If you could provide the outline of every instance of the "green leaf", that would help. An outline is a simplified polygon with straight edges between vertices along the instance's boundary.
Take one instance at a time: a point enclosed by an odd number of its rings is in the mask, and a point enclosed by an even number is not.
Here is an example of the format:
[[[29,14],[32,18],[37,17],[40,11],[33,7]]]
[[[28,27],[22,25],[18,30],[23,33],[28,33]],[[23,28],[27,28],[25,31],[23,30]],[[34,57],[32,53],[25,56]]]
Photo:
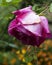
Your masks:
[[[35,59],[33,60],[37,60],[37,56],[35,54],[33,58]]]
[[[52,12],[52,2],[50,5],[50,12]]]
[[[22,1],[23,0],[14,0],[11,2],[16,3],[18,3]]]
[[[25,59],[26,62],[31,62],[33,59],[33,57],[31,56],[26,56]]]
[[[0,63],[3,63],[3,56],[0,52]]]
[[[2,0],[0,0],[0,5],[2,2]]]
[[[38,5],[36,4],[34,4],[32,8],[32,10],[35,10]]]
[[[4,6],[15,5],[17,4],[18,6],[18,2],[19,3],[23,0],[0,0],[0,6]]]
[[[11,2],[13,0],[6,0],[6,2]]]
[[[18,46],[14,45],[16,44],[11,43],[1,40],[0,41],[0,47],[4,47],[9,46],[12,48],[18,49]]]

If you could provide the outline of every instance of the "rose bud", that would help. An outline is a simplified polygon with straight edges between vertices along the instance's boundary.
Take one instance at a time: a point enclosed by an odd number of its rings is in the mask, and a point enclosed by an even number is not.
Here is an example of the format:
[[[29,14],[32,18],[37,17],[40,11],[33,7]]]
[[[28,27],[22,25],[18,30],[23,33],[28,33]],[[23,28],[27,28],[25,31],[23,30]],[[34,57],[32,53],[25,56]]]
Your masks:
[[[32,12],[32,7],[30,6],[25,8],[12,12],[15,16],[15,20],[14,18],[9,25],[8,29],[8,33],[13,36],[17,38],[19,40],[24,44],[28,45],[39,46],[42,42],[43,44],[44,39],[45,40],[48,36],[49,38],[50,32],[48,24],[48,21],[45,16],[41,16],[37,15],[33,10]]]

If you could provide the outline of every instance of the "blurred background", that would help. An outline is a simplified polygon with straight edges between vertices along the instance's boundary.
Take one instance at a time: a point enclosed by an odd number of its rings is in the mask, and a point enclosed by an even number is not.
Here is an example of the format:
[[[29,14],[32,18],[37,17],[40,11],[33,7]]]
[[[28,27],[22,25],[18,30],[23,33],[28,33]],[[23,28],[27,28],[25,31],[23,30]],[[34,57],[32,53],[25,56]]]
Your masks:
[[[41,44],[39,48],[30,46],[29,48],[27,45],[20,44],[22,43],[14,37],[10,36],[9,37],[8,30],[8,26],[11,21],[15,16],[12,14],[10,13],[13,11],[26,7],[30,5],[32,6],[32,8],[37,14],[46,16],[49,22],[49,25],[51,33],[52,33],[52,0],[0,0],[0,65],[52,65],[52,36],[48,39],[47,39],[42,43],[44,44]]]

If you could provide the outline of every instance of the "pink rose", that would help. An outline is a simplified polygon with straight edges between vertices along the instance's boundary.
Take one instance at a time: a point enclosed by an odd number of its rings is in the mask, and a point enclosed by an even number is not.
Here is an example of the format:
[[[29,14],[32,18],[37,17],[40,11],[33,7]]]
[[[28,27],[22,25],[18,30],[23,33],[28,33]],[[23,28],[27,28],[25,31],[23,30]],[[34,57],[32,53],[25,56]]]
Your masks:
[[[8,28],[8,33],[13,36],[14,36],[18,39],[24,44],[28,45],[39,46],[50,34],[50,32],[48,24],[48,19],[47,21],[46,17],[37,15],[33,10],[32,12],[32,7],[30,6],[25,8],[12,12],[12,13],[16,15],[14,16],[16,16],[14,20],[12,20]]]

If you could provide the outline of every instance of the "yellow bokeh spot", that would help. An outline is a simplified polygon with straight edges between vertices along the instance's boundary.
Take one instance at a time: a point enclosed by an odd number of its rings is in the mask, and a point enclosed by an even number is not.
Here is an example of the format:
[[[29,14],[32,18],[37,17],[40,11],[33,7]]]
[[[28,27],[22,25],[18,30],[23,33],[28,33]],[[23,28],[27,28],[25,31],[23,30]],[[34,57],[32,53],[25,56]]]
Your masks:
[[[25,54],[26,53],[26,49],[23,48],[22,50],[22,54]]]
[[[40,57],[43,53],[43,51],[42,51],[38,53],[38,57]]]
[[[22,61],[25,62],[25,59],[23,57]]]
[[[49,57],[52,61],[52,55],[51,55]]]
[[[46,61],[47,61],[50,59],[48,58],[43,59]]]
[[[19,49],[17,52],[16,50],[16,54],[20,54],[20,53]]]
[[[46,53],[43,53],[42,56],[45,57],[46,57]]]
[[[43,44],[42,46],[41,44],[39,48],[43,48]]]
[[[48,65],[52,65],[50,61],[46,64]]]
[[[24,56],[22,55],[24,54],[19,54],[18,56],[19,60],[22,60]]]
[[[15,58],[11,60],[10,63],[13,64],[17,61],[16,60]]]
[[[28,63],[26,64],[28,65],[32,65],[32,63],[30,62]]]

